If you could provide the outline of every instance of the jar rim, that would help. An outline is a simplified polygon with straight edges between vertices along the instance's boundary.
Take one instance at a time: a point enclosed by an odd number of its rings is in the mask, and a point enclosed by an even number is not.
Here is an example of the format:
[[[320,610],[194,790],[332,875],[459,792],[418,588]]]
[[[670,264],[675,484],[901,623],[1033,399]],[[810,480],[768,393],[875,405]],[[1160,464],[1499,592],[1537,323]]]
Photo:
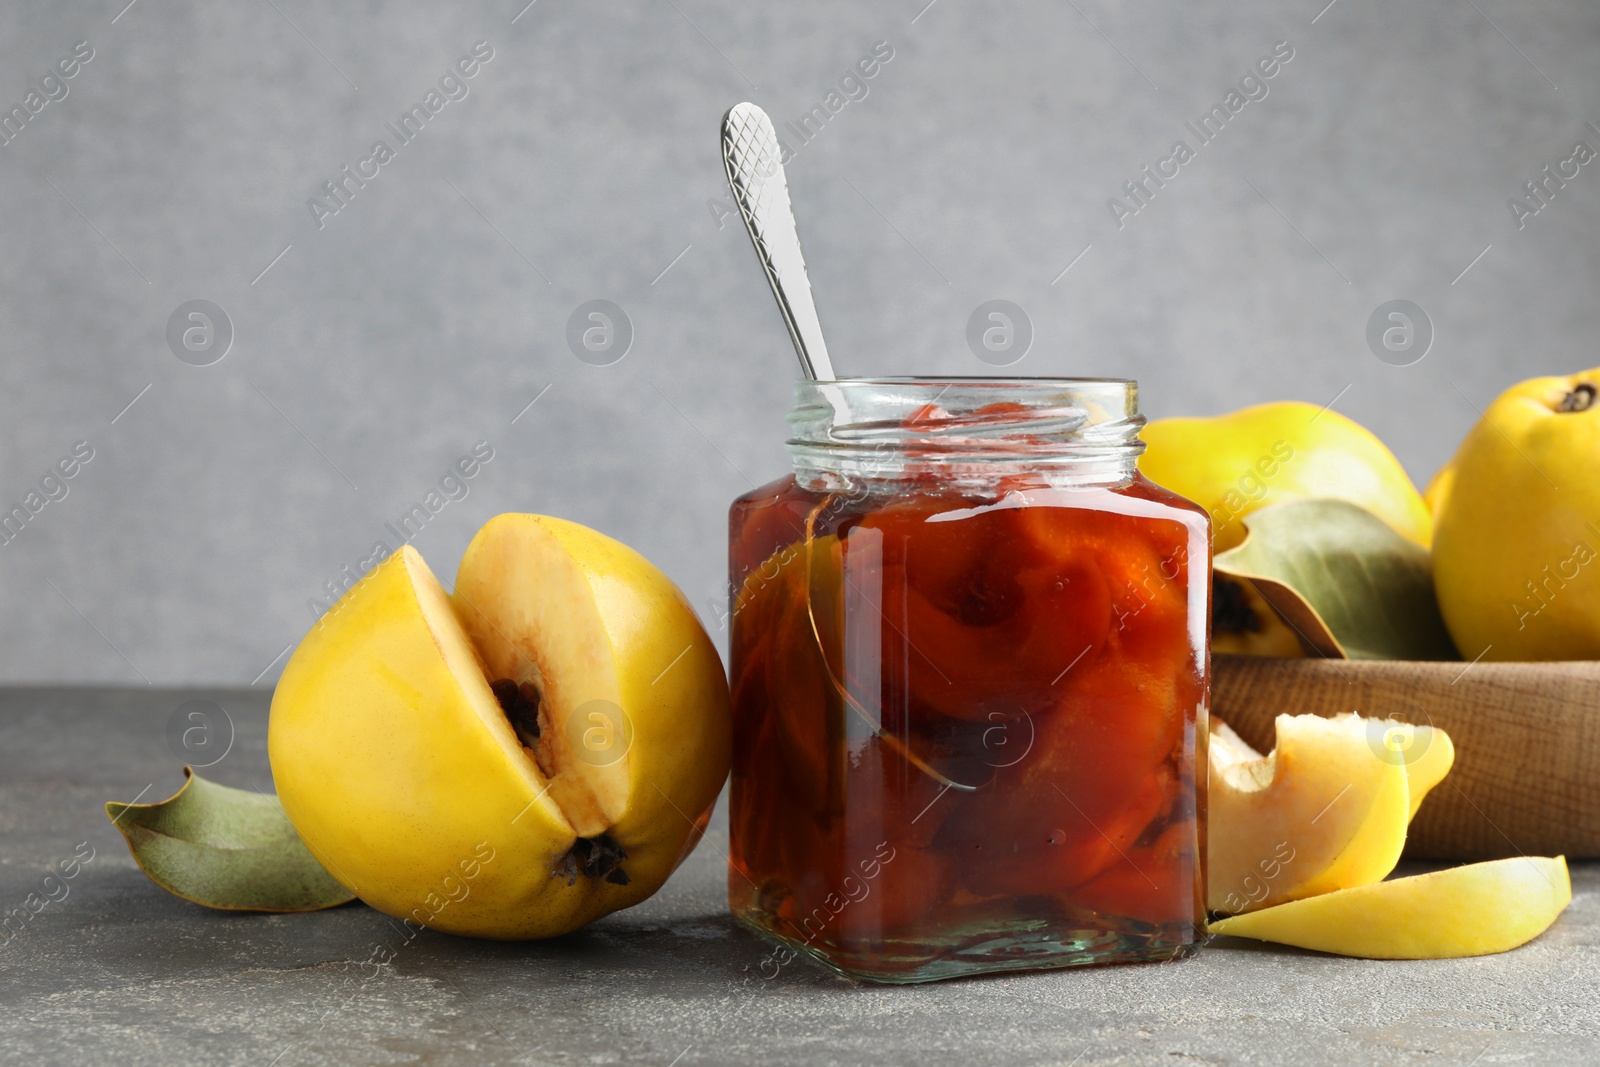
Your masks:
[[[1126,473],[1144,446],[1137,435],[1145,420],[1137,413],[1138,382],[1127,378],[951,375],[797,379],[789,421],[794,434],[787,443],[798,473],[803,469],[885,476],[933,466],[983,469],[1096,468]]]

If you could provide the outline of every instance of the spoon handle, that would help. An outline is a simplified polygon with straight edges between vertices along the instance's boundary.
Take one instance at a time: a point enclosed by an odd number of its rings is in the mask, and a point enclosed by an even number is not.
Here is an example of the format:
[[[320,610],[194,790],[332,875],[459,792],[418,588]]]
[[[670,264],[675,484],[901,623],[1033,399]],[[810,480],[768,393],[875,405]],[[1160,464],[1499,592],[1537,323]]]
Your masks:
[[[745,102],[732,107],[723,118],[721,134],[723,160],[730,188],[774,295],[806,376],[814,380],[832,380],[834,375],[814,303],[794,219],[776,131],[768,115],[756,104]]]

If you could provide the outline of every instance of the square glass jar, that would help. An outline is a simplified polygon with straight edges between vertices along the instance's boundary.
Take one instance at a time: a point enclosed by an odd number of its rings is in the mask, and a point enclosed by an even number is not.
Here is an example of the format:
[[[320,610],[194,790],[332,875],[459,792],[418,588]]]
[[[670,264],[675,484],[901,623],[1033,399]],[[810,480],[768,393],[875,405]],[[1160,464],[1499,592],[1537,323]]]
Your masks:
[[[1204,766],[1209,673],[1210,521],[1203,509],[1143,479],[1134,464],[1141,450],[1136,383],[1109,379],[910,379],[797,382],[789,477],[745,494],[730,508],[731,662],[735,723],[731,800],[730,906],[739,919],[836,970],[869,981],[916,982],[976,973],[1175,958],[1191,954],[1203,938]]]

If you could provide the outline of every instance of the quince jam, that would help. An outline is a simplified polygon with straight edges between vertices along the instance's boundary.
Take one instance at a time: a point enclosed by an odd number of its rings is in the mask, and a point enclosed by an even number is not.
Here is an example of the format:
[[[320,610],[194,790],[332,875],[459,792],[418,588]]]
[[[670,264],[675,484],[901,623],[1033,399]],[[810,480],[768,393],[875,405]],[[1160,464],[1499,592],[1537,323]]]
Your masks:
[[[892,476],[841,489],[789,477],[747,494],[731,507],[731,669],[735,724],[731,803],[730,901],[736,916],[847,975],[886,981],[919,981],[971,973],[1177,957],[1191,953],[1203,935],[1202,834],[1210,534],[1204,511],[1134,474],[1084,484],[1016,472],[975,485],[914,462]]]

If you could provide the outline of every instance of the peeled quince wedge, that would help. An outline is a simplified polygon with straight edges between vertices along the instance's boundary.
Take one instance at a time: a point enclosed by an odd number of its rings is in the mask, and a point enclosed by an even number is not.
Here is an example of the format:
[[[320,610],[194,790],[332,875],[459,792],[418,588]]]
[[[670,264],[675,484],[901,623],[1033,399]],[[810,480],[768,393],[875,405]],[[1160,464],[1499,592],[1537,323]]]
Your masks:
[[[1393,870],[1403,850],[1408,822],[1426,791],[1441,779],[1453,760],[1453,748],[1442,730],[1350,714],[1334,717],[1280,715],[1276,721],[1276,747],[1263,758],[1220,722],[1213,729],[1209,747],[1208,840],[1208,909],[1235,915],[1323,893],[1379,882]]]
[[[1406,763],[1410,804],[1408,819],[1414,818],[1421,804],[1429,792],[1443,780],[1453,766],[1455,756],[1453,742],[1445,731],[1436,727],[1415,726],[1390,720],[1368,720],[1369,736],[1376,731],[1382,731],[1387,740],[1393,744]]]
[[[1507,951],[1526,943],[1550,927],[1571,900],[1571,884],[1565,857],[1519,857],[1479,863],[1333,892],[1210,923],[1209,932],[1274,942],[1343,955],[1377,959],[1435,959],[1482,955]]]
[[[446,593],[418,553],[408,545],[382,562],[319,620],[290,658],[273,698],[268,739],[272,770],[284,810],[305,843],[334,878],[377,910],[446,932],[507,939],[556,936],[652,895],[699,838],[729,768],[731,727],[727,684],[717,652],[682,594],[661,572],[625,545],[576,524],[543,516],[511,514],[494,518],[473,538],[460,567],[453,596]]]

